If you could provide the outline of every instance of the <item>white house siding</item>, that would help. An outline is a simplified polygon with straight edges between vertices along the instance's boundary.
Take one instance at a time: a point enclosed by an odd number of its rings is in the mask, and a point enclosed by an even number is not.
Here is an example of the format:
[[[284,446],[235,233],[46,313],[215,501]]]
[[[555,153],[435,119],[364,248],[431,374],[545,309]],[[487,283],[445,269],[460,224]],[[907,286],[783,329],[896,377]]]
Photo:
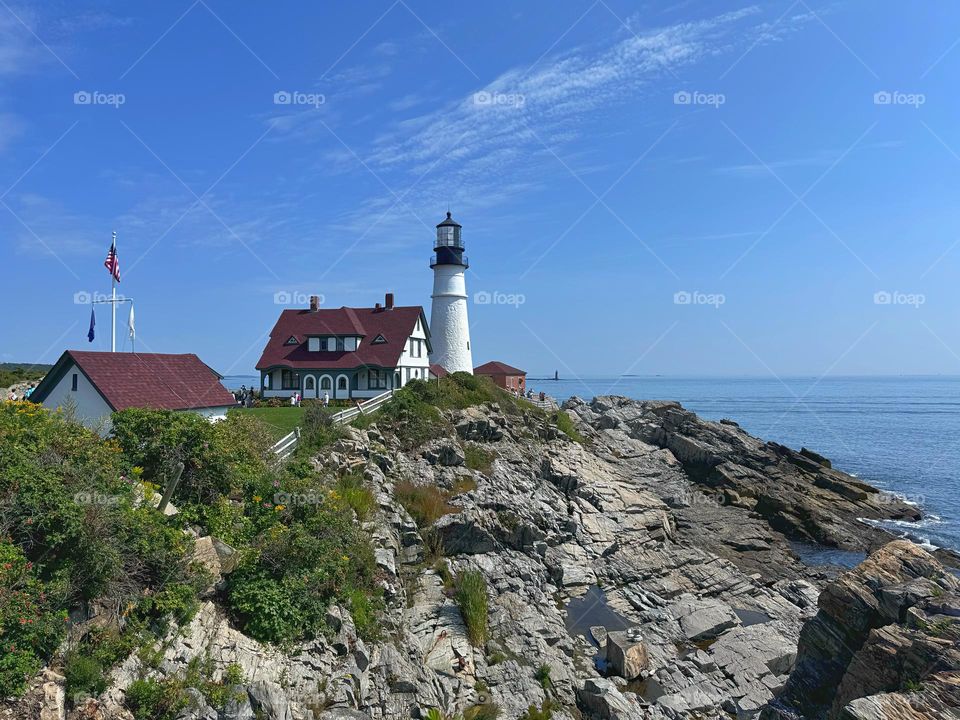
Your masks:
[[[71,363],[68,367],[66,372],[43,401],[42,405],[51,410],[63,407],[74,406],[76,419],[86,425],[93,427],[101,426],[108,430],[110,417],[112,410],[97,390],[75,364]],[[72,391],[72,379],[75,373],[77,377],[77,391]]]
[[[404,350],[400,357],[398,365],[401,375],[401,386],[405,385],[410,379],[428,379],[428,372],[430,361],[426,339],[427,333],[422,321],[418,320],[413,332],[410,337],[421,342],[421,356],[416,358],[411,352],[411,345],[410,338],[407,339]]]

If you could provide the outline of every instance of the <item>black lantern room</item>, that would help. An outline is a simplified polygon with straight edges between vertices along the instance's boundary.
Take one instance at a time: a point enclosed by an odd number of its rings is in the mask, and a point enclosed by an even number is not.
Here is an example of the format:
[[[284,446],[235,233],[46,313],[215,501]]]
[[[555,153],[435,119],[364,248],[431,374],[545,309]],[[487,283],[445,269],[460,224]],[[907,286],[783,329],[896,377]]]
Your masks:
[[[464,253],[464,248],[461,237],[462,226],[452,219],[451,213],[447,211],[446,218],[436,226],[436,234],[435,253],[431,260],[431,267],[438,265],[457,265],[468,267],[468,260]]]

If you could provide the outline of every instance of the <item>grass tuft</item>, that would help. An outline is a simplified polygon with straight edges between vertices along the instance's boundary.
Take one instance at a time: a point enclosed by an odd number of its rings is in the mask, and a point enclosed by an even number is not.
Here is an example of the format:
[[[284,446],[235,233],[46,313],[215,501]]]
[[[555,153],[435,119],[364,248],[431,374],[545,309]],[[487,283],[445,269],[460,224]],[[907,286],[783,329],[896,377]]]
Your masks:
[[[488,607],[487,588],[485,578],[479,571],[469,570],[457,576],[455,584],[456,592],[455,598],[466,626],[468,638],[475,647],[482,647],[488,639]]]
[[[558,429],[569,438],[577,443],[584,444],[586,439],[578,432],[572,420],[567,412],[562,410],[558,410],[553,414],[552,418]]]
[[[343,502],[355,512],[360,523],[364,522],[376,511],[377,503],[371,490],[365,486],[363,476],[357,472],[352,472],[338,479],[335,488]]]
[[[457,510],[449,505],[447,495],[434,485],[416,485],[409,481],[402,481],[395,486],[395,495],[397,499],[421,528],[426,528],[442,516]]]
[[[493,461],[495,457],[493,453],[474,443],[467,443],[464,449],[465,459],[465,464],[467,468],[481,472],[485,474],[489,474],[491,470]]]
[[[535,673],[535,678],[544,690],[548,690],[552,687],[551,672],[551,667],[545,663],[538,667]]]

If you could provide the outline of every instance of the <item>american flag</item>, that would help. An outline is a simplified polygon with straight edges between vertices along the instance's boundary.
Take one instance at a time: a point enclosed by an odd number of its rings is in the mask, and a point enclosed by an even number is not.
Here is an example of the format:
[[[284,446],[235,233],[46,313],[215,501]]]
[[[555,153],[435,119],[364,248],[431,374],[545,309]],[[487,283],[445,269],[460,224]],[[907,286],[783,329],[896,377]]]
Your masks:
[[[119,262],[116,251],[116,239],[114,235],[113,242],[104,262],[104,266],[117,282],[121,281]]]

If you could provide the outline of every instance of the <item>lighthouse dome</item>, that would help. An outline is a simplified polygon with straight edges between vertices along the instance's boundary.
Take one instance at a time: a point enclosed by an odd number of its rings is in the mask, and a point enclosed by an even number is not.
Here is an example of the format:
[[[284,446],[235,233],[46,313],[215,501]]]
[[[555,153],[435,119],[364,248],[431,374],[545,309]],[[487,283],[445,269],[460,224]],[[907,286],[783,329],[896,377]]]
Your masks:
[[[453,219],[450,212],[448,211],[444,220],[436,226],[437,231],[436,244],[436,248],[447,247],[463,248],[461,237],[462,226]]]

